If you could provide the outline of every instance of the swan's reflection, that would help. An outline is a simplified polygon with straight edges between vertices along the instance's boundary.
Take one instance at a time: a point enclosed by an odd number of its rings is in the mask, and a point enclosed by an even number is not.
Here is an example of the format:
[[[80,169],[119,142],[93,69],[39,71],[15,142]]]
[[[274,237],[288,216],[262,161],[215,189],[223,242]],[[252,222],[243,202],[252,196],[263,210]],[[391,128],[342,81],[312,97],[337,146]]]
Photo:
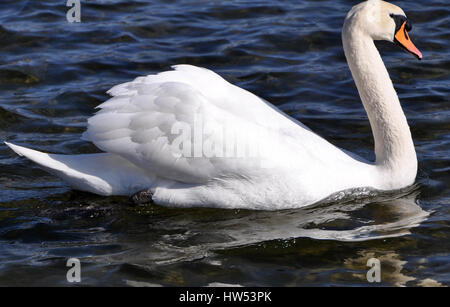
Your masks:
[[[185,285],[189,278],[182,268],[194,262],[208,270],[213,266],[228,272],[230,256],[244,257],[241,269],[245,272],[248,265],[252,266],[253,256],[244,256],[250,251],[268,246],[269,250],[261,252],[261,261],[276,270],[281,265],[276,259],[270,260],[271,255],[287,254],[284,260],[306,264],[297,271],[292,271],[285,282],[290,285],[319,284],[327,283],[330,278],[344,284],[348,283],[372,286],[366,279],[366,274],[369,269],[366,265],[369,258],[378,258],[382,266],[382,280],[380,285],[404,286],[409,282],[419,285],[423,282],[431,282],[418,280],[408,271],[403,269],[407,260],[395,248],[396,244],[383,243],[383,239],[404,236],[410,234],[412,229],[424,221],[429,214],[419,206],[416,199],[420,191],[410,190],[402,194],[372,197],[319,204],[312,207],[294,210],[274,211],[244,211],[205,209],[171,209],[149,206],[147,214],[141,213],[139,218],[129,212],[125,219],[130,218],[131,224],[121,222],[120,225],[127,224],[126,228],[119,230],[120,235],[111,239],[121,245],[120,252],[94,255],[84,258],[82,262],[93,262],[103,266],[106,263],[120,267],[124,264],[125,276],[131,278],[136,270],[144,272],[166,272],[163,279],[152,279],[152,284]],[[208,279],[208,283],[223,282],[220,280]],[[312,257],[316,257],[312,266],[308,265]],[[411,241],[407,239],[404,243],[408,245]],[[377,242],[366,242],[372,240],[380,240]],[[125,271],[131,267],[131,273]],[[135,285],[131,279],[130,284]]]
[[[271,212],[255,211],[209,210],[205,209],[177,211],[174,216],[151,222],[150,229],[138,239],[134,238],[136,245],[127,242],[130,252],[112,256],[109,262],[124,261],[149,265],[159,265],[204,258],[212,255],[216,251],[258,244],[274,240],[293,241],[298,238],[308,238],[322,240],[334,240],[348,242],[353,242],[401,236],[409,234],[411,229],[419,225],[429,214],[416,204],[417,190],[399,198],[355,201],[351,203],[343,202],[332,204],[322,204],[309,208]],[[146,237],[149,244],[144,247],[141,240]],[[148,232],[152,233],[150,240]]]

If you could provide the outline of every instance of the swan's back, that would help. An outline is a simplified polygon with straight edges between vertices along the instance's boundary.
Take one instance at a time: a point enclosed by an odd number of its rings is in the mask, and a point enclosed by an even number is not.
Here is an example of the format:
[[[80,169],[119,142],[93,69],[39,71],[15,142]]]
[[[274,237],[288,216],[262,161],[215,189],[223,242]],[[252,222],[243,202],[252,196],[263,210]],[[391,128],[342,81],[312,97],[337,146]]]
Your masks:
[[[255,95],[231,84],[210,70],[188,65],[178,65],[175,70],[138,78],[133,81],[115,86],[108,93],[114,97],[97,107],[102,109],[88,120],[88,128],[83,137],[97,145],[101,150],[119,155],[152,173],[164,178],[193,184],[204,183],[214,178],[235,176],[240,177],[251,176],[259,165],[252,162],[262,153],[269,167],[293,167],[292,162],[298,159],[302,153],[310,155],[304,157],[304,162],[311,162],[311,149],[319,156],[322,149],[327,150],[334,147],[302,125],[295,122]],[[211,155],[205,155],[204,143],[212,144],[220,148]],[[236,142],[245,145],[247,152],[243,154],[238,152]],[[228,150],[230,138],[222,138],[224,134],[231,135],[234,149]],[[249,149],[255,149],[260,152],[248,153]],[[201,144],[197,133],[203,134]],[[187,129],[190,135],[181,135]]]

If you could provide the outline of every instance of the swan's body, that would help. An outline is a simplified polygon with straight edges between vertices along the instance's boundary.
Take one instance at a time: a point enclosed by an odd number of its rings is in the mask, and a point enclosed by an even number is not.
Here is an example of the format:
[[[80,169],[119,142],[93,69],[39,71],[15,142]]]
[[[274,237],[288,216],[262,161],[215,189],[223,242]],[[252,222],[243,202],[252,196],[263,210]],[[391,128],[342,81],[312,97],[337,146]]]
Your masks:
[[[368,187],[380,190],[391,190],[406,187],[414,182],[417,169],[417,160],[409,128],[391,81],[373,41],[375,37],[361,24],[375,11],[389,10],[397,14],[405,14],[398,7],[376,0],[371,0],[354,7],[347,17],[343,30],[344,50],[363,103],[369,117],[375,140],[376,163],[372,163],[338,148],[328,142],[297,121],[282,113],[261,98],[229,83],[210,70],[188,65],[174,66],[175,70],[138,78],[133,81],[115,86],[109,92],[113,97],[98,107],[102,109],[88,121],[88,130],[82,135],[106,153],[79,155],[67,155],[47,154],[7,143],[16,152],[27,157],[66,181],[75,188],[103,195],[130,195],[142,190],[150,190],[154,202],[162,205],[182,207],[202,206],[228,208],[275,209],[300,207],[315,203],[334,193],[351,188]],[[238,153],[234,147],[229,147],[230,140],[246,146],[247,151]],[[258,149],[250,153],[250,148]]]

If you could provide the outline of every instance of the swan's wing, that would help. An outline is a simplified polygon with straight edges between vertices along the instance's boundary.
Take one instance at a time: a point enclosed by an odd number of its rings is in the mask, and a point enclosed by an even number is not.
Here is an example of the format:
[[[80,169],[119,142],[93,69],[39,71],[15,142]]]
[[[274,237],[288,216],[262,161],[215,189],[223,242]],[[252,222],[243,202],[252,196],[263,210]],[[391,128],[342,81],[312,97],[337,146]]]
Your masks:
[[[182,65],[175,68],[178,70],[138,78],[133,81],[113,87],[108,93],[115,96],[97,107],[102,109],[88,120],[88,130],[83,134],[84,139],[91,141],[104,151],[117,154],[139,166],[161,177],[189,183],[201,183],[213,178],[232,176],[248,176],[255,168],[255,163],[261,164],[261,156],[282,160],[291,152],[285,148],[290,144],[283,136],[293,132],[290,124],[295,125],[254,95],[230,84],[216,74],[203,68]]]
[[[306,130],[311,131],[305,125],[288,116],[263,99],[244,89],[229,83],[219,75],[210,70],[203,68],[184,64],[172,66],[175,70],[148,76],[144,79],[144,82],[172,82],[174,81],[188,84],[200,92],[210,103],[247,121],[252,122],[285,135],[289,135],[293,136]],[[115,88],[120,91],[122,84]]]

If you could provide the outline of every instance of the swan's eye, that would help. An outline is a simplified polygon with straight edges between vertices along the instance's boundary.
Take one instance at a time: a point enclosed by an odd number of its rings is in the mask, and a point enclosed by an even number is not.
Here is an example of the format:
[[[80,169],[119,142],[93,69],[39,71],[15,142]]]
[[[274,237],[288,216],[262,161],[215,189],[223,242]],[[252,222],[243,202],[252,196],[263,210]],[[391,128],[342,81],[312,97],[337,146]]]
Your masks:
[[[409,20],[403,15],[398,15],[391,13],[390,16],[394,21],[396,26],[395,31],[396,34],[405,22],[406,22],[405,28],[408,32],[409,31],[412,29],[412,26]]]
[[[411,22],[407,19],[407,24],[406,22],[405,28],[408,32],[412,30],[412,26]]]

